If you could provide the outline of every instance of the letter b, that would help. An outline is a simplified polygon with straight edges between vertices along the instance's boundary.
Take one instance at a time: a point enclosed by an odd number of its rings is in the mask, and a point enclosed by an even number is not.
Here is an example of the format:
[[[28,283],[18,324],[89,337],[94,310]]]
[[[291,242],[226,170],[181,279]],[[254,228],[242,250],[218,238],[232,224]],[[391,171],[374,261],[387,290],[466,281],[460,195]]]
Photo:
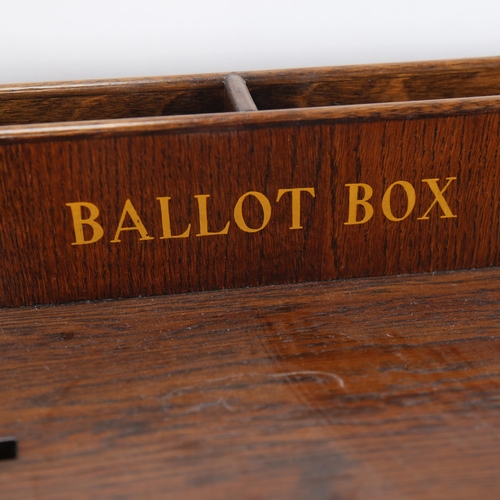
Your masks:
[[[90,244],[99,241],[103,236],[104,232],[102,227],[96,220],[99,215],[99,210],[97,206],[91,203],[83,202],[66,203],[71,209],[76,241],[71,244],[76,245]],[[83,225],[87,225],[92,228],[93,234],[91,239],[85,240]],[[90,216],[84,219],[82,216],[82,209],[85,208],[90,212]]]
[[[346,184],[349,188],[349,204],[348,221],[343,224],[346,225],[350,225],[363,224],[372,218],[374,211],[373,206],[367,201],[373,196],[373,190],[370,185],[362,183],[354,183],[352,184]],[[361,220],[357,220],[358,205],[364,209],[364,216]],[[360,199],[358,195],[361,187],[364,191],[364,197]]]

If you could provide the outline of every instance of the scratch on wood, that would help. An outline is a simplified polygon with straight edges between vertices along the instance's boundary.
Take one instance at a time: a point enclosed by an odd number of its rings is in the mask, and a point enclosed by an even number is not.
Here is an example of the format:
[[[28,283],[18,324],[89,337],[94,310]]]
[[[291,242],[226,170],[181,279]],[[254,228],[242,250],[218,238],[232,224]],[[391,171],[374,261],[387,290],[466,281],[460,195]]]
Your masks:
[[[327,377],[336,380],[341,388],[345,388],[345,384],[342,378],[336,374],[331,372],[318,371],[310,370],[302,370],[304,371],[282,372],[284,373],[273,374],[269,375],[272,377],[291,377],[310,376]]]

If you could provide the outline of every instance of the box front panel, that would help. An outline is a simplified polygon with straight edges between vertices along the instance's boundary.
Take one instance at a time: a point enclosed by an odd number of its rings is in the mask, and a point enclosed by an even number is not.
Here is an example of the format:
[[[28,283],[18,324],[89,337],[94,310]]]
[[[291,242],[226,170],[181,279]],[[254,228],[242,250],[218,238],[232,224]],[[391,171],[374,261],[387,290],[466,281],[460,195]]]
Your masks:
[[[183,133],[157,133],[131,136],[79,138],[0,144],[0,248],[5,262],[0,268],[0,306],[8,306],[184,292],[270,284],[493,266],[500,264],[500,253],[497,246],[499,182],[499,114],[492,114],[354,123],[301,123],[265,128],[236,128]]]

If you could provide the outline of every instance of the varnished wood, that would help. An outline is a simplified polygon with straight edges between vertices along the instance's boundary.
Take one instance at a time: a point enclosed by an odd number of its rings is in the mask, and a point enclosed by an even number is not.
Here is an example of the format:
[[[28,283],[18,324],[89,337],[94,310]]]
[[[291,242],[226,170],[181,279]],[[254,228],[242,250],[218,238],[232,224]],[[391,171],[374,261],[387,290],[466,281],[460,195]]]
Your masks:
[[[500,271],[496,269],[258,288],[46,307],[0,310],[0,430],[19,439],[19,459],[0,462],[1,499],[152,498],[314,498],[416,498],[497,498],[500,493],[499,389],[500,385]]]
[[[500,97],[471,98],[262,112],[232,113],[124,121],[92,122],[7,127],[0,131],[0,194],[3,223],[0,245],[8,265],[0,268],[0,305],[6,306],[182,292],[270,284],[492,266],[500,265],[498,194]],[[272,202],[272,218],[265,230],[250,234],[237,229],[232,212],[239,197],[250,191],[262,192]],[[99,206],[106,235],[99,243],[75,247],[71,215],[66,203],[86,200]],[[401,180],[411,183],[416,190],[417,202],[413,214],[399,223],[388,221],[381,212],[382,195],[391,183]],[[377,211],[369,225],[346,226],[350,183],[367,183],[374,188],[373,202]],[[124,234],[122,243],[111,243],[126,198],[132,200],[154,241],[139,241],[137,234]],[[438,206],[427,221],[418,220],[435,198],[422,180],[436,178],[443,187],[447,177],[458,177],[446,196],[456,218],[444,219]],[[293,187],[314,187],[315,197],[304,195],[301,207],[303,230],[291,230],[291,199],[276,201],[278,190]],[[216,232],[231,222],[229,235],[200,238],[196,196],[210,193],[210,227]],[[162,225],[157,197],[172,197],[172,230],[179,235],[192,223],[190,239],[162,240]],[[245,215],[251,227],[258,228],[262,218],[258,204],[247,203]],[[406,198],[401,188],[392,201],[396,215],[404,215]]]
[[[154,498],[497,498],[500,492],[498,427],[500,270],[499,211],[500,58],[474,60],[181,77],[8,86],[0,86],[0,254],[0,307],[116,297],[155,297],[0,310],[0,439],[12,436],[0,467],[0,498]],[[75,244],[68,202],[97,203],[105,237],[92,245]],[[351,183],[368,183],[373,189],[374,216],[369,225],[346,225]],[[149,232],[141,241],[135,230],[112,239],[126,199],[132,200]],[[444,219],[441,203],[427,219],[421,216],[437,197],[424,179],[439,179],[439,190],[450,177],[453,183],[446,195],[452,217]],[[304,188],[299,221],[292,218],[291,198],[280,198],[279,189]],[[210,235],[203,228],[198,196],[209,196],[210,230],[216,232],[230,222],[228,234]],[[389,199],[394,221],[381,213],[383,193],[396,184],[401,189]],[[169,229],[158,209],[158,198],[172,202]],[[403,218],[409,203],[401,182],[415,190],[415,211]],[[267,199],[269,220],[260,231],[265,207],[251,202]],[[490,269],[438,273],[433,271],[494,266]],[[250,195],[238,216],[235,208],[245,193]],[[224,288],[236,290],[160,295]],[[365,277],[422,272],[412,276]]]
[[[208,77],[202,80],[194,78],[168,78],[165,82],[160,79],[145,79],[68,83],[10,86],[0,86],[0,125],[4,125],[49,122],[61,122],[81,120],[96,120],[203,113],[214,113],[224,111],[224,89],[220,79],[216,81]]]
[[[496,95],[500,94],[500,73],[498,68],[499,58],[488,58],[463,60],[352,66],[333,68],[318,68],[314,70],[276,71],[271,73],[252,76],[242,73],[259,109],[270,109],[376,103]]]
[[[258,109],[263,110],[424,100],[500,95],[500,58],[465,59],[465,60],[354,66],[239,73],[246,81]],[[87,120],[96,120],[199,113],[216,113],[224,110],[224,74],[109,80],[10,85],[0,85],[0,125]]]

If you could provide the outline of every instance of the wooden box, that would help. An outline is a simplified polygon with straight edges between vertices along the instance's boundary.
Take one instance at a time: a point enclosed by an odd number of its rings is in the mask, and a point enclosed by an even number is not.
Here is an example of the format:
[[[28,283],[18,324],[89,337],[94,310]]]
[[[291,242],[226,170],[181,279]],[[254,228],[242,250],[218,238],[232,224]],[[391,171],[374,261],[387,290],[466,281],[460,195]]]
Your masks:
[[[200,76],[9,86],[0,87],[0,318],[0,498],[4,499],[157,498],[373,498],[499,498],[500,281],[499,216],[500,58],[474,60]]]
[[[151,295],[274,284],[499,266],[499,183],[500,58],[457,61],[215,75],[11,86],[0,87],[0,248],[6,264],[0,267],[0,307]]]

